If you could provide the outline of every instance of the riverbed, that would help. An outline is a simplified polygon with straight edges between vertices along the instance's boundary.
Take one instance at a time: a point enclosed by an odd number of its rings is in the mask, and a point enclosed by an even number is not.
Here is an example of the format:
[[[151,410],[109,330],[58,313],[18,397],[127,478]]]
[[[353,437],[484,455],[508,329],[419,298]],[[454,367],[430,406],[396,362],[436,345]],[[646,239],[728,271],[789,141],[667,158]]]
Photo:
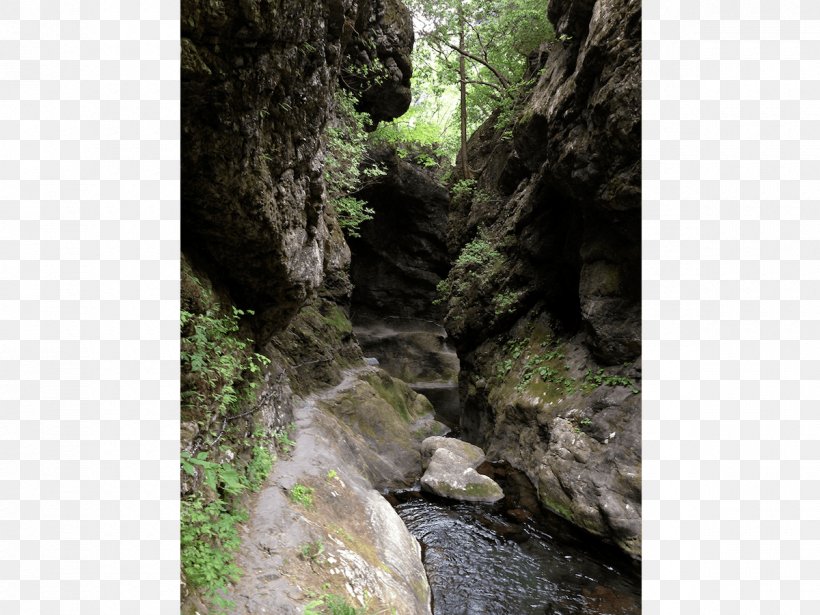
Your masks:
[[[493,505],[449,501],[414,489],[391,493],[386,496],[423,548],[423,560],[432,591],[434,615],[636,615],[640,613],[640,567],[615,550],[578,530],[559,517],[539,508],[533,487],[524,475],[504,463],[485,464],[479,470],[493,477],[505,490],[505,498]]]

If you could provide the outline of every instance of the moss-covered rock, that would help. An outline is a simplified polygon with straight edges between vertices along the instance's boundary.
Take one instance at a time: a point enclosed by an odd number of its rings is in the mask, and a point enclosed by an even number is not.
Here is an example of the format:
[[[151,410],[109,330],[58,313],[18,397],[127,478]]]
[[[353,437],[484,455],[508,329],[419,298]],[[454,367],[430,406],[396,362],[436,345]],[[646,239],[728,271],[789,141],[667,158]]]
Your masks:
[[[350,377],[338,387],[332,397],[318,400],[319,407],[331,413],[362,440],[353,444],[367,470],[369,478],[377,487],[410,486],[421,474],[421,459],[420,452],[421,440],[435,427],[432,422],[433,408],[424,396],[417,394],[404,383],[379,369],[370,367],[360,370],[356,378]],[[429,428],[420,430],[419,419],[428,419]]]
[[[489,477],[480,474],[473,469],[464,458],[444,448],[438,448],[433,455],[421,481],[422,489],[443,497],[462,501],[485,502],[492,503],[501,499],[505,496],[499,485]]]
[[[423,467],[427,468],[435,452],[440,449],[446,449],[463,460],[464,464],[474,469],[483,463],[486,457],[484,451],[480,448],[467,442],[453,438],[449,438],[437,436],[433,436],[424,440],[421,445],[422,463]]]

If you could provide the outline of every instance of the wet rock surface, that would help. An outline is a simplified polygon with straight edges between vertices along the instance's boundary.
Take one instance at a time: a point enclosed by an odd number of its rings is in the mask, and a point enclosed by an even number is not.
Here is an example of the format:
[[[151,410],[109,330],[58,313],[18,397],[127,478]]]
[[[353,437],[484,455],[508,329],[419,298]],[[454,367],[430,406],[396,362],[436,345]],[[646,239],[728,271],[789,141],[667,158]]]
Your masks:
[[[429,466],[421,480],[422,489],[451,500],[492,503],[503,498],[503,492],[495,482],[472,469],[463,465],[461,458],[443,449],[434,454]]]
[[[422,543],[424,560],[433,596],[433,614],[438,615],[460,615],[478,613],[498,615],[541,615],[548,613],[570,615],[636,615],[641,612],[639,567],[615,549],[589,541],[589,536],[557,516],[540,508],[536,491],[525,475],[506,463],[483,463],[478,470],[490,476],[503,487],[505,498],[493,504],[455,502],[424,492],[405,490],[387,496],[412,533]]]
[[[422,489],[448,499],[473,502],[496,502],[504,497],[503,492],[496,482],[473,469],[470,461],[446,448],[437,448],[433,454],[421,479],[421,485]]]
[[[486,458],[485,452],[478,447],[458,439],[435,436],[431,436],[423,441],[421,445],[422,465],[426,469],[437,450],[444,449],[461,458],[466,465],[474,469],[483,463]]]
[[[367,369],[348,373],[338,386],[310,396],[295,407],[296,428],[292,456],[277,462],[265,486],[252,504],[250,518],[244,529],[243,542],[237,561],[246,573],[228,596],[236,605],[234,613],[302,614],[311,594],[334,593],[359,606],[369,601],[370,607],[407,615],[430,614],[429,588],[422,564],[419,545],[387,502],[374,489],[374,484],[361,469],[374,461],[360,456],[369,445],[339,417],[320,408],[356,386],[359,376],[368,374]],[[303,506],[289,496],[298,484],[313,489],[311,506]]]
[[[412,384],[419,383],[451,383],[457,381],[459,367],[458,358],[453,348],[448,345],[445,330],[434,322],[419,319],[399,317],[377,319],[358,316],[354,322],[354,333],[364,353],[377,359],[380,367],[395,377]]]
[[[494,116],[471,137],[468,157],[476,183],[469,196],[453,200],[447,241],[454,254],[480,234],[497,254],[491,264],[449,300],[445,325],[461,361],[460,386],[462,436],[522,468],[537,486],[542,501],[571,522],[618,545],[631,556],[640,559],[640,336],[640,99],[640,3],[636,0],[559,1],[549,4],[549,16],[562,40],[545,45],[534,60],[536,83],[512,126],[512,139],[504,139]],[[458,270],[453,287],[471,273]]]

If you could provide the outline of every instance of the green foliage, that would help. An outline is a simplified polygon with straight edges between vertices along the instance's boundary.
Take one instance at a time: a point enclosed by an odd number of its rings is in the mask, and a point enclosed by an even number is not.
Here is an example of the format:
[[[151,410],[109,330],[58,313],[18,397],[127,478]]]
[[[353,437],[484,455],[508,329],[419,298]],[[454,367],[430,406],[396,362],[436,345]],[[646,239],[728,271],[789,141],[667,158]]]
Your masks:
[[[332,469],[327,472],[326,478],[329,482],[330,481],[334,480],[337,476],[337,474],[336,470]]]
[[[182,568],[188,583],[194,587],[204,589],[206,598],[210,600],[217,612],[227,612],[233,605],[222,597],[220,592],[227,588],[228,583],[238,580],[241,572],[234,560],[234,554],[241,543],[236,524],[247,520],[246,512],[232,509],[221,498],[206,504],[198,495],[181,499],[180,551]]]
[[[358,230],[362,223],[373,218],[375,211],[371,208],[367,207],[367,202],[351,196],[343,196],[336,199],[334,203],[339,223],[342,229],[346,231],[349,237],[360,237]]]
[[[290,436],[292,434],[296,427],[295,423],[291,423],[287,428],[275,430],[273,433],[273,437],[278,449],[284,454],[286,455],[290,454],[291,450],[295,445],[295,441],[292,440]]]
[[[251,491],[258,491],[268,476],[273,466],[274,459],[267,447],[258,445],[253,448],[252,458],[246,469],[249,487]]]
[[[436,95],[457,91],[459,55],[464,53],[467,64],[469,130],[473,130],[499,106],[509,105],[519,97],[528,55],[541,44],[555,39],[554,31],[546,16],[546,4],[541,0],[489,0],[466,3],[459,0],[409,0],[408,5],[423,26],[414,50],[415,84],[421,81]],[[459,34],[459,6],[464,15],[465,48],[458,49]],[[457,114],[451,112],[450,123],[457,124]]]
[[[500,293],[493,298],[494,312],[496,316],[512,313],[522,295],[522,293],[518,291],[506,291]]]
[[[289,493],[290,499],[295,503],[299,504],[305,508],[313,508],[313,499],[314,489],[298,483],[291,488]]]
[[[561,361],[565,358],[562,349],[554,346],[544,352],[532,355],[525,362],[520,380],[515,389],[520,392],[526,389],[529,384],[535,379],[541,382],[552,384],[555,391],[559,393],[570,394],[576,390],[576,382],[571,378],[565,375],[567,368]]]
[[[207,502],[201,494],[194,494],[181,499],[181,555],[182,569],[188,583],[194,587],[204,589],[207,597],[219,613],[233,606],[221,597],[220,592],[226,588],[229,582],[237,580],[241,572],[234,562],[234,554],[240,544],[237,524],[247,519],[247,513],[238,506],[236,497],[249,491],[258,491],[270,472],[274,460],[268,449],[260,444],[253,448],[251,460],[242,468],[232,461],[216,462],[208,460],[208,451],[203,451],[194,456],[187,451],[181,452],[181,469],[189,475],[196,475],[198,467],[204,473],[203,483],[210,488],[213,499]]]
[[[240,543],[237,524],[248,518],[240,503],[241,496],[262,486],[274,463],[269,440],[259,429],[249,438],[247,434],[248,422],[235,420],[250,415],[246,408],[254,405],[263,367],[270,362],[267,358],[253,351],[253,341],[240,334],[241,317],[252,312],[231,307],[229,311],[222,310],[214,298],[213,292],[198,279],[189,268],[182,267],[188,305],[197,312],[181,309],[181,386],[183,419],[197,422],[199,438],[180,453],[180,469],[186,475],[198,480],[188,482],[196,491],[182,495],[180,512],[181,559],[183,575],[189,586],[203,591],[203,596],[211,602],[212,612],[227,612],[233,608],[221,593],[241,572],[234,562],[234,554]]]
[[[239,321],[244,314],[252,315],[253,311],[243,311],[233,306],[228,314],[220,314],[219,305],[203,314],[196,314],[182,309],[180,318],[181,330],[182,409],[205,421],[202,426],[207,430],[216,420],[239,412],[244,405],[253,402],[262,366],[269,364],[269,359],[260,354],[251,352],[252,340],[239,336]]]
[[[430,106],[439,103],[421,94],[416,97],[410,109],[402,116],[390,122],[382,122],[369,137],[370,144],[379,145],[388,145],[394,149],[401,158],[411,160],[422,167],[433,168],[439,166],[438,158],[449,158],[454,159],[458,144],[457,135],[449,133],[446,124],[441,124],[429,110]],[[425,86],[414,79],[414,91]]]
[[[636,394],[641,392],[632,381],[626,377],[606,373],[603,369],[599,369],[595,372],[588,370],[584,379],[584,386],[585,390],[590,390],[598,386],[609,386],[613,387],[618,386],[629,387],[632,393]]]
[[[432,302],[436,305],[444,303],[450,304],[470,289],[479,289],[485,286],[496,272],[503,266],[504,259],[487,237],[485,231],[480,230],[478,236],[464,247],[455,262],[447,277],[437,284],[438,298]]]
[[[456,266],[463,267],[475,266],[479,267],[483,267],[497,260],[500,256],[491,243],[485,239],[481,238],[476,238],[465,246],[456,261]]]
[[[324,552],[325,549],[323,541],[319,539],[315,541],[309,542],[301,546],[300,550],[300,554],[303,559],[313,561],[317,560]]]
[[[368,164],[366,157],[367,138],[365,130],[367,115],[355,111],[355,98],[345,91],[339,90],[336,97],[335,116],[325,129],[326,149],[324,176],[329,201],[335,211],[340,225],[349,237],[357,237],[360,225],[373,217],[374,211],[367,207],[367,203],[352,196],[369,182],[385,174],[384,170],[372,164]]]
[[[306,606],[303,612],[304,615],[365,615],[367,610],[366,608],[359,609],[349,604],[345,598],[334,594],[325,594],[321,599],[313,601]],[[322,608],[321,612],[316,609]]]
[[[450,192],[451,200],[455,203],[460,205],[468,202],[471,198],[477,184],[476,180],[472,179],[462,179],[458,181],[451,187]]]

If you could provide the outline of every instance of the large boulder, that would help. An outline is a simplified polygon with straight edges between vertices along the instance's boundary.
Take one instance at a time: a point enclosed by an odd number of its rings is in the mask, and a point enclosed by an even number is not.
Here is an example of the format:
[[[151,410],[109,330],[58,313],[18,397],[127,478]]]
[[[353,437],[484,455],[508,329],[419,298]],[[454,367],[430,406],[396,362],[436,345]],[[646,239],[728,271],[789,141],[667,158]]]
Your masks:
[[[477,472],[466,462],[464,458],[444,448],[440,448],[435,451],[421,480],[421,487],[425,490],[446,498],[464,501],[492,503],[502,499],[504,495],[502,489],[494,480]]]
[[[486,457],[484,451],[479,447],[455,438],[450,438],[438,436],[432,436],[425,439],[421,445],[422,467],[427,468],[436,451],[440,449],[445,449],[462,459],[465,465],[474,469],[483,463]]]

